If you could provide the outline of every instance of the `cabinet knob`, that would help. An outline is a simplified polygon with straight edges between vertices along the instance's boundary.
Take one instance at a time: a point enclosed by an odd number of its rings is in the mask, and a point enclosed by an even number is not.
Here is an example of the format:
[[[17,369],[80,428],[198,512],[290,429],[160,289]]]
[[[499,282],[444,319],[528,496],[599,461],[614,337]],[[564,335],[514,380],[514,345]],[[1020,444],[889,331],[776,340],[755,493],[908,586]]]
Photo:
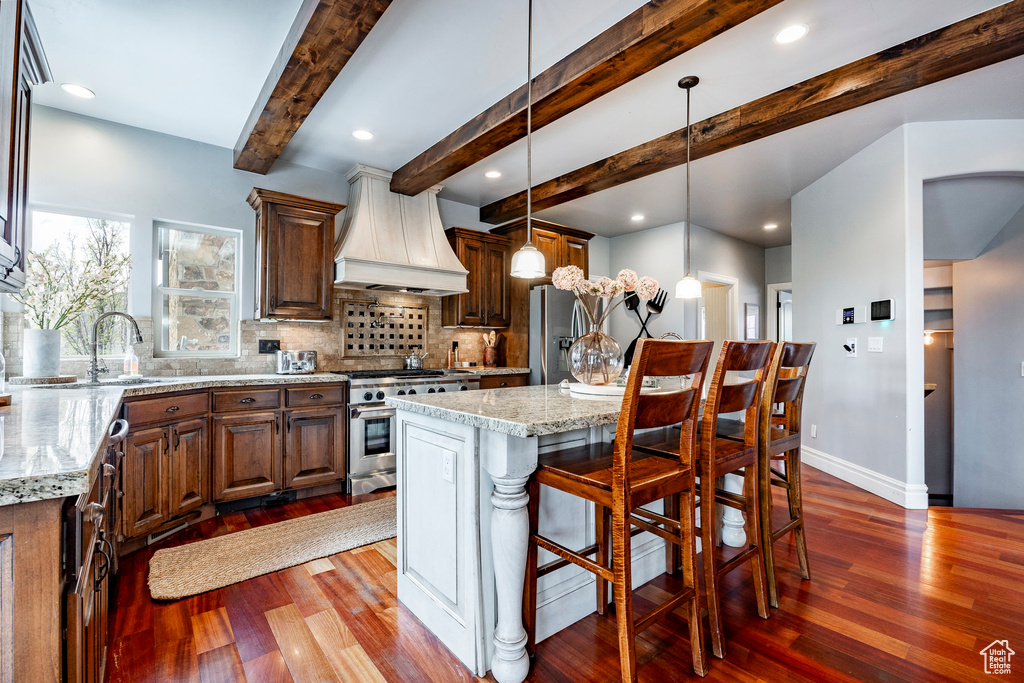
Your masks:
[[[103,472],[105,477],[112,477],[116,472],[116,467],[109,463],[103,463]]]
[[[499,384],[500,387],[506,387],[508,386],[506,381],[501,381]]]
[[[181,409],[180,408],[179,406],[175,405],[168,407],[165,412],[172,413],[176,412]]]
[[[256,399],[251,397],[247,397],[240,400],[240,403],[247,404],[255,403]]]
[[[318,400],[323,398],[322,394],[317,393],[315,393],[308,397],[312,400]]]
[[[88,504],[83,511],[83,518],[90,523],[97,522],[103,518],[103,505],[96,502]]]

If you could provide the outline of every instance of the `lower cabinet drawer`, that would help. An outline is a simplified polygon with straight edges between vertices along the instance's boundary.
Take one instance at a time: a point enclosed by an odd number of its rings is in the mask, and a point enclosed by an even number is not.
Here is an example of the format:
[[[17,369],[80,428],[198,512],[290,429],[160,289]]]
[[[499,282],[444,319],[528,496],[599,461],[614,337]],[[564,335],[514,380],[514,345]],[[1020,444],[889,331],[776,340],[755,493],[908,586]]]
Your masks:
[[[286,388],[286,407],[312,407],[331,404],[344,404],[346,400],[346,385],[327,385],[299,388]]]
[[[280,391],[276,389],[257,389],[253,390],[237,389],[239,390],[212,391],[213,412],[223,412],[246,411],[273,409],[280,407]]]
[[[145,424],[174,420],[192,416],[205,414],[209,408],[209,395],[205,391],[197,393],[132,401],[126,401],[124,405],[125,416],[132,428]]]
[[[499,375],[481,376],[480,381],[480,389],[489,389],[511,387],[528,386],[529,375],[525,374],[518,374],[516,375]]]

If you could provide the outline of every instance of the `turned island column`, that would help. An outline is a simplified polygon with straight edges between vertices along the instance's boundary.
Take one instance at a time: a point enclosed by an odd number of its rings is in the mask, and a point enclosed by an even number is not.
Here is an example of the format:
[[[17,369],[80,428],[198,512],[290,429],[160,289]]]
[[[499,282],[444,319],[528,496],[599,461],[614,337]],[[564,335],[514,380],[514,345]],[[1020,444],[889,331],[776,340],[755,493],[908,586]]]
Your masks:
[[[537,437],[523,438],[482,431],[480,443],[480,454],[483,468],[492,478],[494,487],[490,497],[491,507],[491,551],[494,569],[496,600],[496,624],[493,638],[495,650],[491,663],[491,672],[498,683],[523,683],[529,671],[530,664],[526,649],[527,636],[522,621],[522,605],[529,537],[528,495],[525,487],[531,473],[536,469],[538,448]]]

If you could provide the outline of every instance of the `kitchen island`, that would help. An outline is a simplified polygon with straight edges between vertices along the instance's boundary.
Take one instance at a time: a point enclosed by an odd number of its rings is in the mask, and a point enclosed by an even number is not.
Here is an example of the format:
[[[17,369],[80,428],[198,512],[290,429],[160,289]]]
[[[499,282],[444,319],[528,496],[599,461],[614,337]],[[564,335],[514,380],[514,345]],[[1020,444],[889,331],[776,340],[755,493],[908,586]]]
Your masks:
[[[520,683],[530,670],[521,615],[528,537],[527,480],[538,464],[538,454],[551,450],[612,440],[622,399],[578,399],[556,385],[548,385],[386,399],[397,411],[398,505],[398,598],[456,655],[480,677],[490,669],[498,683]],[[595,611],[596,595],[593,575],[572,564],[539,578],[538,587],[537,637],[539,641]],[[594,543],[594,506],[585,500],[542,488],[539,515],[540,533],[564,546],[577,549]],[[634,586],[644,583],[665,571],[664,541],[646,532],[635,538],[632,548]],[[541,549],[540,565],[557,558]]]

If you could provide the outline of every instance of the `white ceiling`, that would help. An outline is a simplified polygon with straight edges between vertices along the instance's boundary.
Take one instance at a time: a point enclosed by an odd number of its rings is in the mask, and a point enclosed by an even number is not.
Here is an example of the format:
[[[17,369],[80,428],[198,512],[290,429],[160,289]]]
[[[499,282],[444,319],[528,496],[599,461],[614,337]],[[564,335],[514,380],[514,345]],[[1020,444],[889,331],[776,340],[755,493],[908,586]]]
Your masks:
[[[142,3],[130,0],[30,0],[56,81],[77,81],[98,91],[95,101],[75,100],[52,85],[40,90],[37,101],[52,106],[228,147],[234,144],[298,7],[299,0],[182,0]],[[484,2],[477,0],[395,0],[285,150],[284,160],[342,173],[358,162],[394,170],[525,81],[526,1]],[[539,131],[534,138],[534,179],[537,183],[684,126],[684,96],[674,83],[691,72],[703,80],[693,93],[693,120],[699,120],[926,32],[1002,4],[995,0],[787,0],[779,5]],[[910,120],[1024,118],[1024,59],[1019,58],[694,162],[693,167],[693,222],[767,247],[789,243],[789,197],[891,129]],[[681,167],[541,212],[541,216],[609,236],[682,220]],[[544,68],[643,4],[643,0],[535,0],[535,72]],[[449,179],[441,196],[479,206],[525,188],[525,142],[519,142]],[[770,37],[780,28],[798,21],[812,27],[807,38],[790,46],[775,46]],[[368,128],[377,136],[368,143],[350,137],[354,128]],[[491,168],[504,173],[496,182],[482,177]],[[764,222],[777,222],[781,228],[771,233],[761,229]],[[647,217],[640,225],[628,217],[639,212]]]
[[[962,260],[976,258],[1009,222],[1024,206],[1024,176],[986,175],[944,179],[926,182],[923,189],[924,256],[926,260]]]

